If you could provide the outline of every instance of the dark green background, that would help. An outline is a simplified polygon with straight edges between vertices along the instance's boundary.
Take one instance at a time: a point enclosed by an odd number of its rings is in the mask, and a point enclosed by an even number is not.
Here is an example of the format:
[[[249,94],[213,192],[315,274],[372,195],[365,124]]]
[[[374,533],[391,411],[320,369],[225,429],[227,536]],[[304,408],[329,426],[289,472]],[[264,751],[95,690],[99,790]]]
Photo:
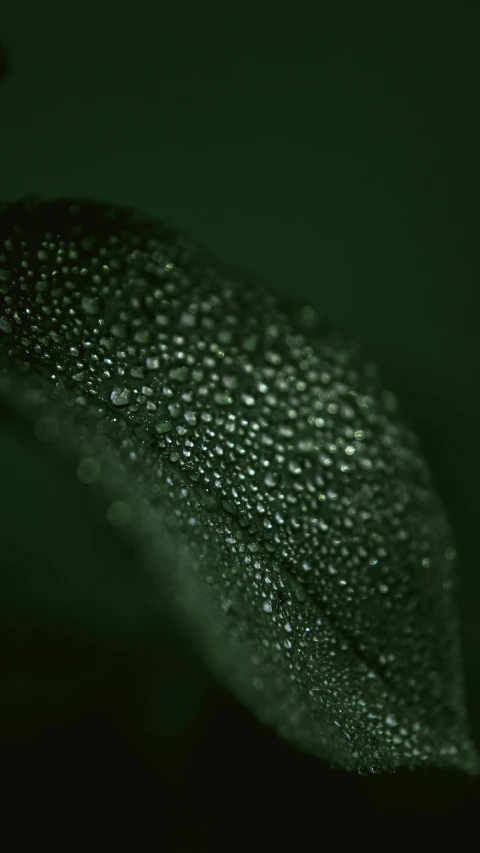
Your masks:
[[[480,467],[479,339],[479,62],[480,10],[474,3],[207,3],[135,4],[128,13],[115,4],[83,3],[73,7],[55,2],[2,9],[0,35],[10,56],[13,71],[1,89],[0,197],[12,201],[28,191],[53,196],[88,196],[136,206],[195,234],[199,241],[229,260],[266,276],[277,288],[318,304],[335,324],[356,337],[377,360],[419,434],[456,532],[462,582],[460,596],[470,715],[480,742],[480,575],[477,563]],[[197,798],[196,773],[210,764],[232,789],[231,818],[243,774],[251,774],[250,784],[274,786],[282,766],[287,788],[293,777],[307,779],[311,797],[317,775],[319,803],[326,789],[341,797],[367,800],[374,820],[402,801],[408,788],[407,814],[436,808],[424,785],[407,780],[403,786],[367,789],[326,771],[280,744],[221,696],[210,710],[181,796]],[[454,782],[456,811],[474,795]],[[301,796],[286,795],[282,809],[301,810]],[[129,750],[131,762],[136,751],[119,737],[111,751]],[[141,779],[149,774],[139,758]],[[232,765],[224,756],[231,749]]]

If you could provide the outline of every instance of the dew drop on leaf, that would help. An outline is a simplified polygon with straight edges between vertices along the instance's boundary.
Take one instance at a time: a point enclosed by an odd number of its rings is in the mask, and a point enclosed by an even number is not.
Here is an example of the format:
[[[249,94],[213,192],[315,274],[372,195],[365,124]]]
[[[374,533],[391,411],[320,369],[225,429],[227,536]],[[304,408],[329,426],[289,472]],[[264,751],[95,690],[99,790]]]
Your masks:
[[[110,395],[110,400],[113,405],[117,407],[121,407],[128,406],[132,398],[132,390],[127,387],[114,387]]]

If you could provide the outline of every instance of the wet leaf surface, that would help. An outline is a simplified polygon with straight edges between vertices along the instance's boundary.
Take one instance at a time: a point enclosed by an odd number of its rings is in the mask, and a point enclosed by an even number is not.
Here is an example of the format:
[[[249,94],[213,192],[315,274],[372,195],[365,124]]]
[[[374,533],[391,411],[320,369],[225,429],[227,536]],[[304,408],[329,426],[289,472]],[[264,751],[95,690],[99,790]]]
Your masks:
[[[478,772],[477,757],[468,734],[455,599],[455,549],[450,527],[414,435],[402,418],[394,394],[383,386],[374,365],[362,358],[356,346],[333,331],[314,305],[285,304],[265,282],[222,264],[188,237],[133,211],[89,201],[26,199],[0,210],[0,394],[4,407],[30,420],[37,442],[69,458],[79,488],[96,494],[106,526],[135,543],[138,573],[151,574],[178,625],[191,636],[214,675],[262,720],[295,745],[339,767],[364,772],[435,766]]]

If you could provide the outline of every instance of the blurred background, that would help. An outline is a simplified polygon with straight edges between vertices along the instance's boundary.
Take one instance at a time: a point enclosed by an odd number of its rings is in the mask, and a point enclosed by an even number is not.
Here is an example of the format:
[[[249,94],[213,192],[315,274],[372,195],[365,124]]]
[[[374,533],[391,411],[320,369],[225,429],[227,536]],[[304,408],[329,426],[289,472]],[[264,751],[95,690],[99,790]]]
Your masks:
[[[468,2],[401,4],[369,2],[146,3],[140,0],[124,12],[118,4],[84,2],[75,8],[56,1],[45,4],[10,4],[0,12],[0,37],[11,69],[0,89],[0,199],[11,201],[32,191],[47,197],[86,196],[134,206],[190,232],[224,259],[264,275],[277,289],[317,304],[335,325],[356,338],[381,366],[384,380],[397,394],[420,438],[455,531],[461,579],[459,594],[470,718],[480,745],[480,574],[477,562],[480,469],[479,334],[479,179],[480,7]],[[157,821],[159,837],[167,824],[176,828],[169,849],[231,842],[243,828],[253,841],[266,837],[273,849],[287,830],[312,832],[320,843],[327,813],[356,820],[397,829],[409,822],[423,822],[432,832],[447,820],[466,820],[480,801],[478,784],[459,776],[433,773],[371,779],[335,772],[277,740],[203,674],[194,660],[175,667],[175,678],[159,679],[155,649],[160,640],[151,614],[144,622],[126,677],[124,654],[109,688],[86,689],[62,711],[44,711],[1,739],[14,796],[24,797],[28,779],[34,792],[45,789],[47,773],[62,781],[65,795],[88,779],[82,799],[72,793],[70,807],[82,810],[83,821],[111,795],[124,820],[139,813],[142,825]],[[2,494],[10,507],[18,469],[11,462],[28,452],[17,431],[3,426],[3,458],[11,461]],[[92,542],[90,556],[77,556],[78,580],[69,605],[73,611],[85,582],[80,566],[88,563],[93,580],[102,545]],[[59,503],[53,466],[45,466],[43,483],[51,482],[52,513]],[[21,591],[6,605],[13,625],[24,604]],[[172,683],[172,722],[165,721],[165,683]],[[60,499],[71,519],[76,498]],[[48,510],[37,537],[48,536]],[[31,463],[25,476],[42,476]]]

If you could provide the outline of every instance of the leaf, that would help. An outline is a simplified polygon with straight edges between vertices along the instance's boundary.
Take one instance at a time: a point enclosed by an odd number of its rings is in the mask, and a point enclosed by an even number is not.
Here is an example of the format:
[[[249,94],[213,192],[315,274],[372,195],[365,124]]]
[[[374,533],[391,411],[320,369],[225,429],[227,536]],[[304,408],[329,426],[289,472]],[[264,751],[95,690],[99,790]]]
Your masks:
[[[314,306],[285,304],[264,282],[221,263],[184,234],[133,211],[88,200],[45,202],[31,196],[0,211],[0,331],[1,396],[5,405],[33,421],[36,439],[75,463],[78,487],[96,494],[109,525],[136,542],[139,572],[150,572],[179,625],[192,636],[209,668],[262,720],[295,745],[345,769],[372,772],[424,766],[455,767],[477,774],[479,763],[468,732],[454,591],[455,551],[448,522],[415,437],[398,412],[396,396],[383,387],[373,364],[362,360],[357,347],[332,331]]]

